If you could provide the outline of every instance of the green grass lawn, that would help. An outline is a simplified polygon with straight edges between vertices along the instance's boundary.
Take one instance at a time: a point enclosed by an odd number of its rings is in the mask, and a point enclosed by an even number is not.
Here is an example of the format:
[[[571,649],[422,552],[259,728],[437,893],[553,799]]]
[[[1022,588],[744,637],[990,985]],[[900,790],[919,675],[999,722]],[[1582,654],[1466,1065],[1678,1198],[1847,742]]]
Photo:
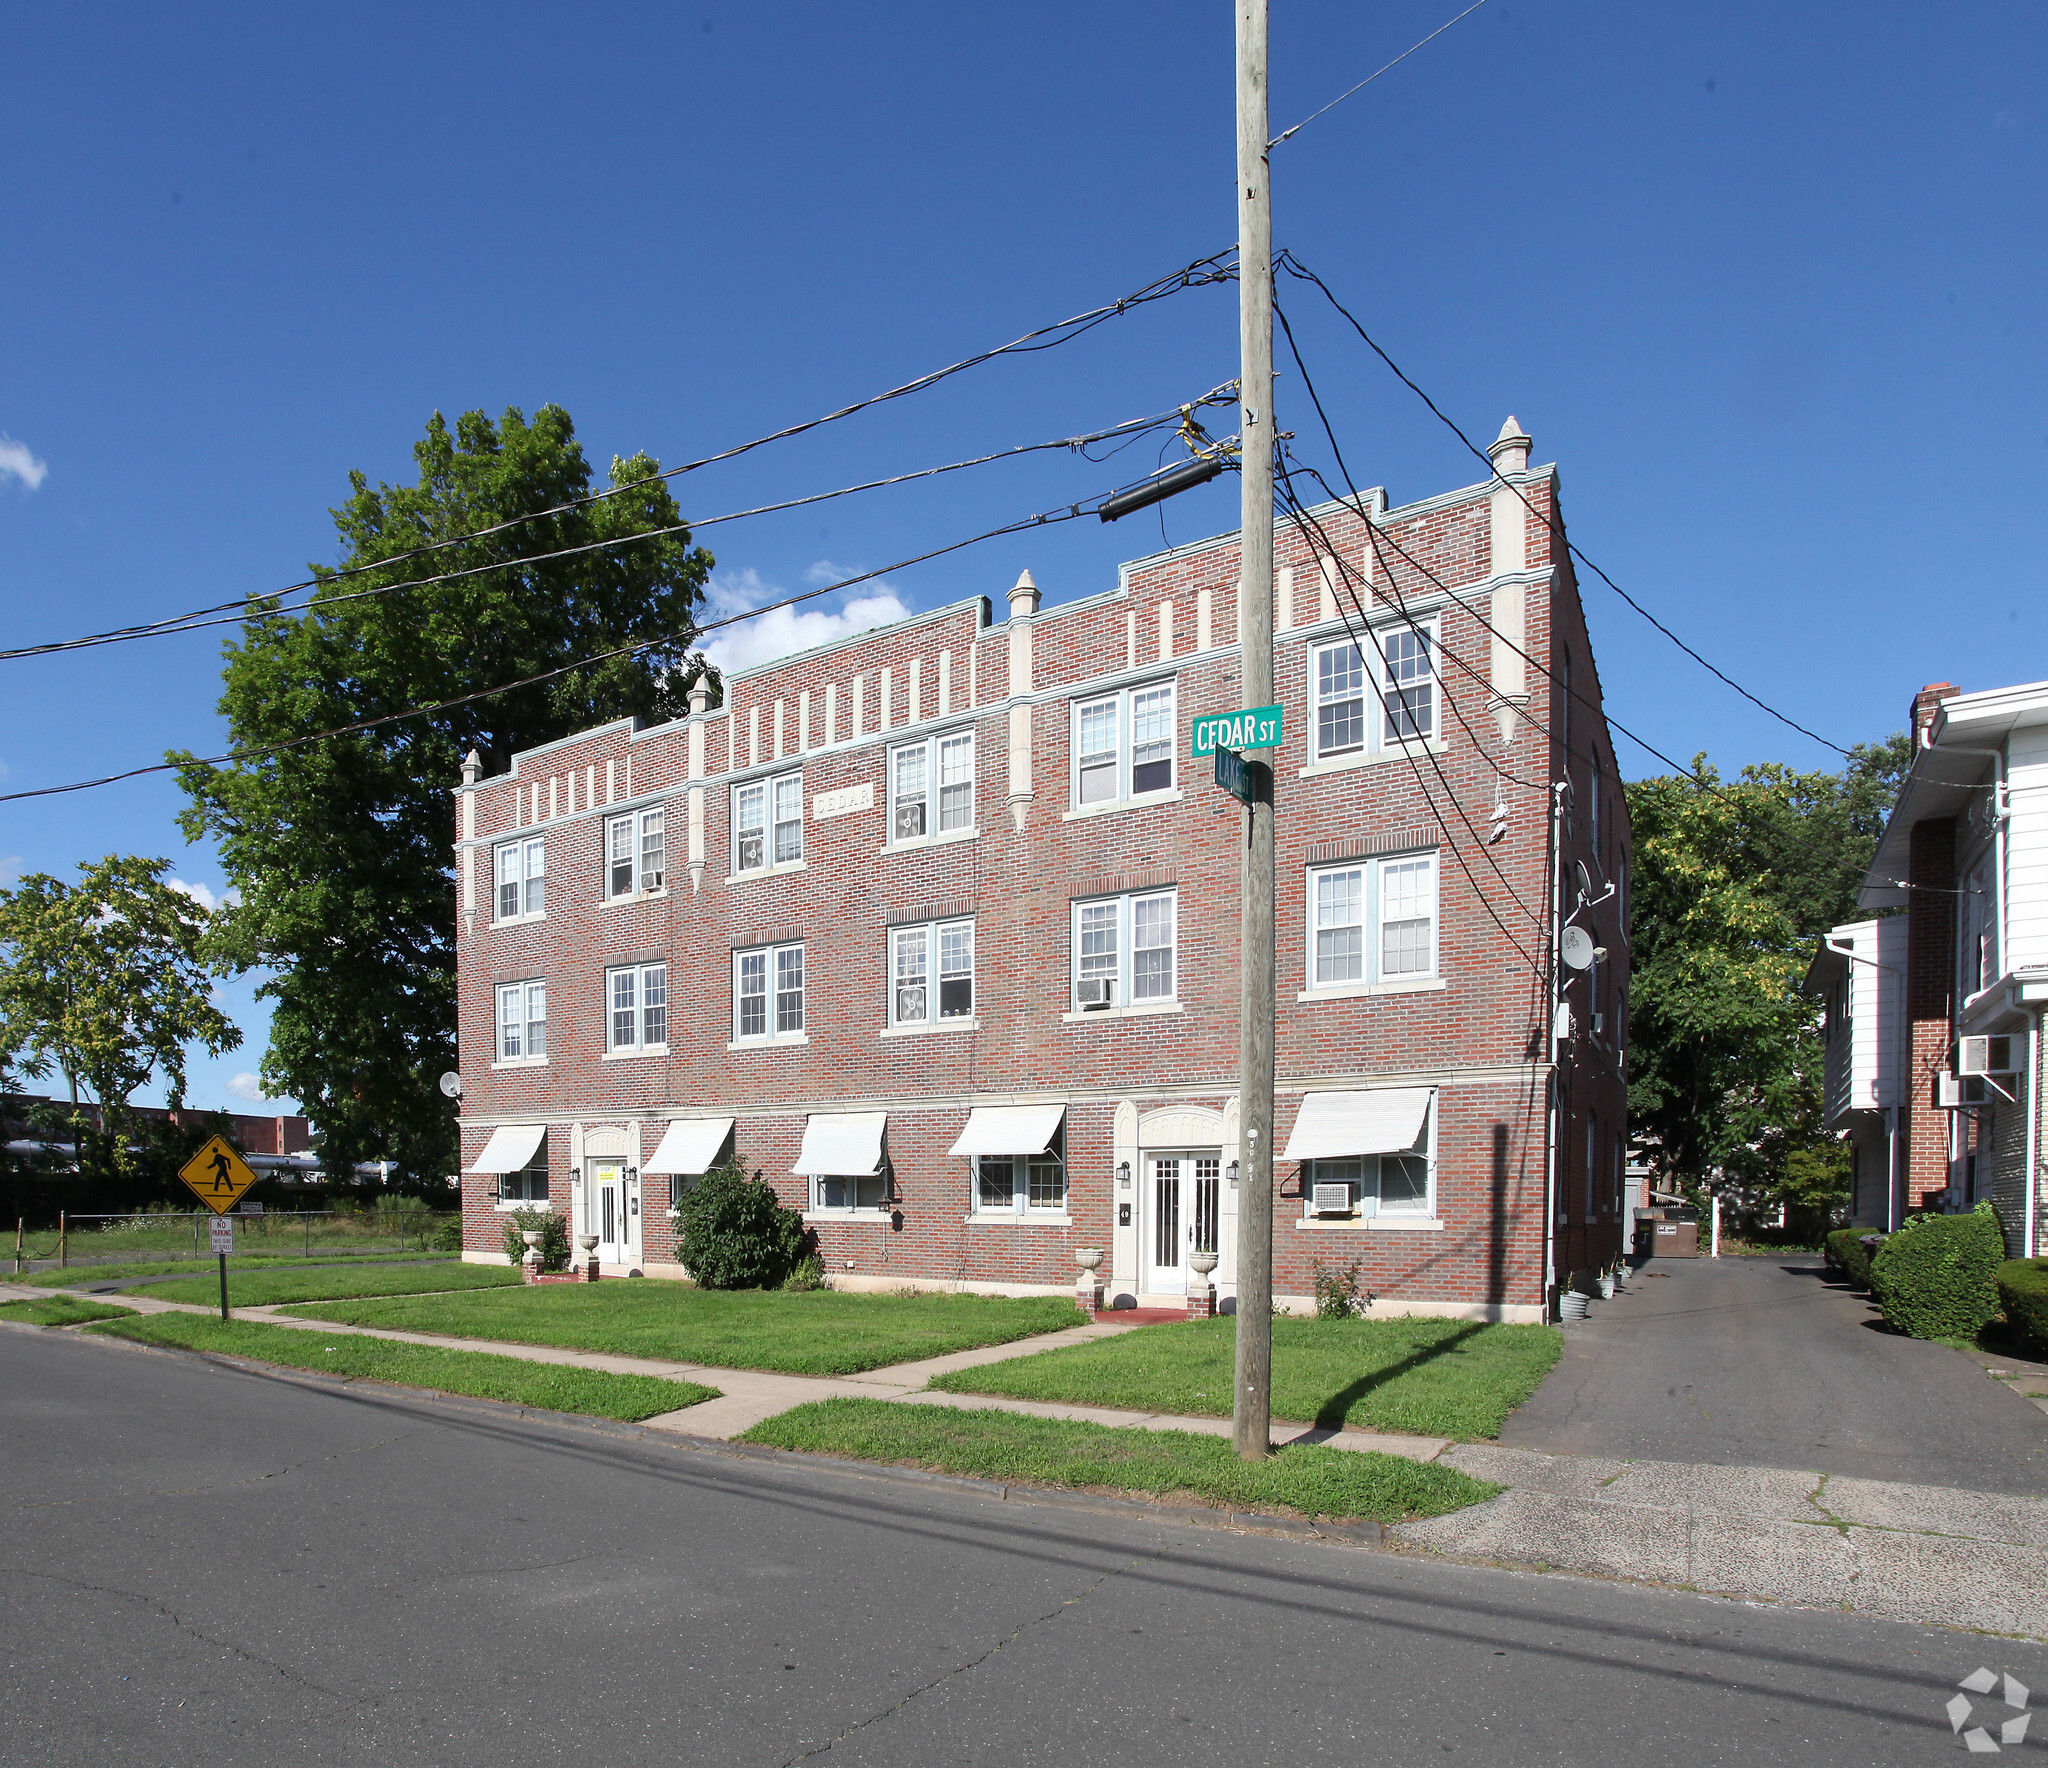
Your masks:
[[[43,1326],[66,1326],[133,1315],[133,1310],[123,1307],[79,1300],[65,1295],[0,1302],[0,1320]]]
[[[61,1288],[136,1277],[183,1273],[214,1274],[217,1288],[217,1259],[209,1257],[72,1266],[10,1277],[0,1272],[0,1279],[27,1286]],[[459,1263],[459,1256],[375,1251],[357,1253],[341,1249],[316,1249],[311,1259],[297,1253],[234,1255],[228,1259],[229,1271],[302,1268],[322,1263],[349,1264],[428,1259]]]
[[[95,1327],[91,1330],[148,1344],[242,1356],[274,1364],[509,1402],[538,1409],[577,1413],[631,1422],[683,1408],[717,1396],[717,1390],[689,1382],[527,1362],[495,1354],[411,1345],[347,1334],[331,1335],[258,1322],[221,1321],[215,1316],[177,1313],[143,1316]]]
[[[391,1264],[297,1269],[272,1267],[229,1272],[229,1306],[251,1306],[358,1297],[403,1295],[516,1286],[522,1279],[514,1267],[441,1262],[418,1266]],[[148,1285],[139,1292],[153,1299],[218,1304],[219,1280],[217,1271],[178,1280]]]
[[[847,1374],[1072,1327],[1083,1322],[1074,1304],[1058,1297],[1015,1299],[939,1294],[896,1296],[823,1290],[808,1293],[708,1291],[659,1280],[611,1280],[592,1285],[528,1286],[446,1297],[325,1304],[293,1310],[307,1317],[394,1329],[575,1348],[712,1365],[803,1374]]]
[[[1463,1439],[1496,1437],[1508,1413],[1530,1395],[1561,1354],[1562,1334],[1545,1325],[1495,1325],[1426,1318],[1340,1321],[1276,1316],[1272,1328],[1272,1415],[1280,1419]],[[939,1376],[931,1385],[939,1389],[1188,1415],[1228,1416],[1233,1394],[1234,1321],[1219,1319],[1138,1328],[1111,1338]]]
[[[1263,1462],[1240,1461],[1228,1440],[1178,1431],[1140,1430],[1003,1413],[855,1398],[837,1398],[801,1406],[754,1427],[738,1441],[1044,1486],[1190,1495],[1214,1503],[1341,1520],[1371,1518],[1386,1522],[1443,1514],[1492,1497],[1502,1488],[1448,1468],[1424,1465],[1389,1455],[1305,1445],[1282,1448]]]

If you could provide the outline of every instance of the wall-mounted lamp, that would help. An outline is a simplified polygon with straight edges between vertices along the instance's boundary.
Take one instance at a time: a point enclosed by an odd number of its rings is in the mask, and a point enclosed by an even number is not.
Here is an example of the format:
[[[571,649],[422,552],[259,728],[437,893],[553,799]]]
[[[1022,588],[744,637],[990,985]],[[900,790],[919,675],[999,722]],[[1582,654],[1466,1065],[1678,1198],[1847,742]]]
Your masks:
[[[1240,1175],[1240,1162],[1233,1158],[1228,1164],[1226,1171],[1228,1182],[1232,1187],[1238,1186]]]
[[[1116,1177],[1119,1188],[1128,1189],[1131,1181],[1131,1166],[1129,1161],[1121,1161],[1116,1168]]]

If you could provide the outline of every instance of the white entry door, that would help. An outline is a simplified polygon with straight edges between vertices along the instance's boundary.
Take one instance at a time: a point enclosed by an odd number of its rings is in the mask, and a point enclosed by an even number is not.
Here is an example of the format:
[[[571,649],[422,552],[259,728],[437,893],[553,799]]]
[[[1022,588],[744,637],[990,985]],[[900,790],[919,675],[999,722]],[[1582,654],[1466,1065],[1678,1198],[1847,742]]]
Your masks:
[[[1146,1156],[1146,1220],[1143,1232],[1144,1288],[1154,1294],[1185,1294],[1191,1253],[1220,1250],[1221,1158],[1218,1151],[1158,1153]]]
[[[598,1160],[591,1163],[589,1175],[590,1221],[585,1231],[597,1235],[596,1255],[604,1263],[628,1263],[632,1261],[635,1224],[630,1220],[627,1171],[623,1162]]]

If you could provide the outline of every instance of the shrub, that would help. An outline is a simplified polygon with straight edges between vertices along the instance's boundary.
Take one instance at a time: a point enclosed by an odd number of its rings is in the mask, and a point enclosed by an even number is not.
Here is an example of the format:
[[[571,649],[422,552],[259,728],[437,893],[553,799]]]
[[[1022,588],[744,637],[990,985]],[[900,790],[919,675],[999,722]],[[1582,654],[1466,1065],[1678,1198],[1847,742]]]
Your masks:
[[[1871,1284],[1888,1324],[1905,1333],[1924,1339],[1973,1339],[1997,1312],[1998,1294],[1994,1274],[2004,1259],[2003,1236],[1995,1216],[1986,1208],[1969,1214],[1924,1217],[1887,1239],[1871,1266]]]
[[[1870,1230],[1860,1228],[1842,1228],[1829,1233],[1824,1241],[1824,1252],[1827,1263],[1842,1274],[1856,1288],[1869,1289],[1871,1280],[1870,1268],[1871,1260],[1870,1251],[1863,1243]]]
[[[438,1219],[429,1233],[428,1242],[430,1250],[441,1252],[461,1252],[464,1248],[464,1228],[462,1214],[458,1211]]]
[[[571,1255],[567,1218],[539,1207],[528,1207],[511,1212],[505,1219],[503,1247],[507,1256],[514,1263],[522,1263],[526,1250],[522,1233],[535,1229],[541,1230],[542,1270],[551,1272],[567,1270]]]
[[[779,1286],[784,1290],[798,1293],[815,1291],[826,1287],[821,1258],[815,1251],[804,1253]]]
[[[2007,1261],[1997,1268],[1994,1279],[1999,1299],[2009,1322],[2040,1345],[2048,1345],[2048,1257]]]
[[[1359,1276],[1363,1261],[1355,1261],[1347,1267],[1336,1269],[1325,1267],[1319,1260],[1314,1262],[1313,1278],[1317,1317],[1324,1319],[1349,1319],[1364,1314],[1371,1306],[1372,1296],[1360,1288]]]
[[[773,1186],[756,1176],[750,1179],[737,1165],[706,1174],[697,1186],[681,1194],[678,1203],[677,1255],[697,1284],[706,1289],[768,1288],[782,1283],[814,1249],[799,1211],[784,1208]]]

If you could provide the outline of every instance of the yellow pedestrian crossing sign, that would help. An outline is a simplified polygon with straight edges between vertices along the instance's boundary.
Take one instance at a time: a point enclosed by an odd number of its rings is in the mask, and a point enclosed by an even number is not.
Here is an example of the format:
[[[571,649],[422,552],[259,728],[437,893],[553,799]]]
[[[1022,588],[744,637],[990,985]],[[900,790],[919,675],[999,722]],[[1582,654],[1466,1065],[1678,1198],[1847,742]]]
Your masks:
[[[216,1134],[180,1170],[180,1177],[208,1208],[219,1214],[225,1215],[256,1182],[256,1175],[238,1153],[221,1137]]]

